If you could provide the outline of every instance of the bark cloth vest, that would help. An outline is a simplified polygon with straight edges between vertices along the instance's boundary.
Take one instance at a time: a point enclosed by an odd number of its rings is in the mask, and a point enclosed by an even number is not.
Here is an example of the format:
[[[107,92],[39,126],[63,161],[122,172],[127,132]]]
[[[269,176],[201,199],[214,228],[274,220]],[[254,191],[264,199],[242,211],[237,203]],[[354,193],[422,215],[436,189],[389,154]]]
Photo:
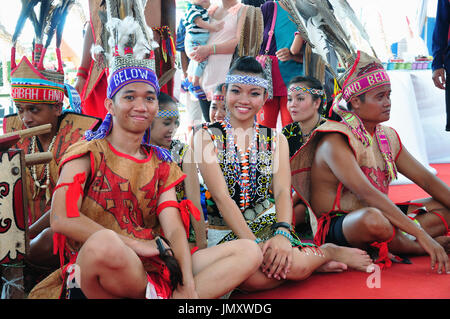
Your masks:
[[[49,184],[47,189],[35,187],[35,182],[31,172],[31,168],[26,169],[28,208],[28,222],[30,226],[41,217],[44,213],[50,209],[51,203],[51,196],[59,176],[58,169],[59,164],[68,147],[82,139],[86,130],[95,128],[102,121],[98,118],[71,112],[65,112],[59,117],[60,124],[51,151],[53,155],[53,160],[48,164],[49,176]],[[4,117],[3,129],[4,133],[18,131],[26,128],[17,113]],[[32,150],[32,138],[26,138],[19,141],[14,147],[24,150],[24,154],[28,154],[39,151],[37,144]],[[36,165],[36,175],[40,183],[46,180],[46,164]]]
[[[369,206],[348,189],[341,183],[338,184],[332,210],[324,214],[319,219],[312,210],[309,204],[310,199],[311,169],[316,148],[320,140],[325,134],[338,132],[342,134],[346,137],[351,148],[361,169],[372,185],[382,192],[387,195],[391,178],[387,170],[387,165],[380,149],[378,138],[374,135],[372,142],[368,147],[364,146],[360,140],[354,135],[349,127],[343,123],[328,120],[327,122],[317,128],[309,140],[291,159],[291,165],[292,183],[295,190],[306,202],[310,211],[310,222],[314,237],[314,242],[318,245],[323,244],[328,231],[329,223],[333,212],[347,213]],[[400,138],[395,130],[386,126],[378,125],[380,134],[389,150],[395,165],[395,162],[402,148]],[[387,242],[373,244],[380,249],[379,255],[387,253]]]
[[[160,195],[167,190],[174,187],[183,180],[185,176],[176,163],[163,161],[157,157],[153,147],[145,147],[147,158],[140,160],[119,152],[105,139],[99,139],[90,141],[83,140],[70,147],[61,162],[60,166],[69,161],[89,154],[91,165],[90,176],[86,177],[86,184],[82,198],[81,213],[107,229],[110,229],[121,235],[132,238],[151,239],[162,233],[158,218],[157,205]],[[29,298],[58,298],[61,294],[61,288],[65,281],[67,265],[48,276],[31,291]],[[159,257],[141,259],[147,272],[151,275],[157,289],[166,290],[157,292],[166,296],[171,294],[167,267]],[[76,255],[82,245],[67,238],[61,247],[69,257],[71,263],[75,261]]]

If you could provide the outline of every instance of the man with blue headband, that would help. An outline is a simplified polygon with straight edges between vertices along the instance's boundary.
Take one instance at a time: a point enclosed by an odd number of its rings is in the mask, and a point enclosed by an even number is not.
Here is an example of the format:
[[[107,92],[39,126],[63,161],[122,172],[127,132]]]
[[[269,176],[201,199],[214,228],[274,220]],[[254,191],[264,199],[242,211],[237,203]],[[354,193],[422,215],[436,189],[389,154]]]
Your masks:
[[[205,249],[191,256],[187,240],[190,211],[180,208],[176,198],[175,186],[184,180],[185,176],[165,149],[149,144],[150,126],[158,110],[159,83],[154,71],[154,57],[152,40],[136,20],[129,16],[124,19],[110,18],[107,26],[112,35],[112,55],[109,60],[110,70],[105,106],[108,113],[99,129],[85,132],[86,139],[75,144],[68,150],[60,165],[60,178],[55,190],[50,219],[51,225],[56,234],[54,244],[59,253],[62,267],[47,277],[31,291],[29,298],[148,298],[152,299],[175,298],[214,298],[223,295],[238,285],[257,268],[261,257],[253,242],[243,242],[217,249],[210,254]]]

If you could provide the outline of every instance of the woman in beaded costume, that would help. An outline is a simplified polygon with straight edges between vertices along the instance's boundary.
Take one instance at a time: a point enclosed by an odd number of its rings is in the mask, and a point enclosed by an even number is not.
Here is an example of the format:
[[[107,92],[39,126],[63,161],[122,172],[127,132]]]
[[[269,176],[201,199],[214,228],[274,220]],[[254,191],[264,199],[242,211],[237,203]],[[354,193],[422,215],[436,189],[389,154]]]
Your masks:
[[[327,120],[321,116],[325,104],[326,107],[326,95],[322,85],[319,80],[309,77],[298,76],[292,79],[289,84],[287,94],[288,102],[287,106],[292,118],[294,122],[284,127],[282,131],[288,141],[289,147],[289,156],[292,157],[308,139],[314,130]],[[295,226],[305,224],[306,211],[306,207],[295,192],[293,195]]]
[[[31,291],[29,298],[65,297],[70,298],[216,298],[230,291],[241,284],[255,271],[262,259],[262,254],[255,243],[245,239],[227,246],[202,249],[191,256],[186,237],[186,212],[176,200],[175,186],[184,180],[186,176],[172,160],[168,150],[150,144],[150,127],[158,109],[159,81],[155,71],[155,64],[151,33],[132,17],[128,15],[124,20],[113,18],[107,23],[111,34],[112,55],[105,55],[109,61],[110,72],[105,106],[108,113],[98,130],[86,132],[84,140],[71,146],[60,163],[60,177],[54,192],[50,218],[50,224],[55,234],[54,243],[61,259],[61,269],[52,273]],[[65,264],[64,256],[69,256],[69,263]]]
[[[369,265],[370,259],[366,253],[358,249],[350,249],[334,245],[318,247],[302,243],[293,237],[292,222],[291,186],[288,145],[285,137],[274,130],[258,124],[254,118],[267,98],[267,82],[262,67],[254,57],[241,57],[236,60],[229,71],[224,92],[228,113],[224,121],[204,125],[203,130],[198,131],[194,137],[194,155],[204,180],[219,210],[208,216],[208,245],[221,244],[239,238],[251,239],[258,243],[265,257],[259,269],[243,286],[249,290],[267,289],[278,286],[283,280],[302,280],[308,277],[315,271],[342,271],[348,267],[359,267]],[[270,193],[272,189],[273,199]]]
[[[205,222],[200,201],[200,188],[197,168],[195,164],[192,160],[192,152],[189,146],[181,141],[173,138],[179,125],[179,112],[177,104],[172,97],[164,93],[160,93],[159,99],[159,109],[151,127],[152,134],[150,140],[151,144],[170,150],[172,159],[186,175],[186,179],[181,183],[176,186],[177,201],[186,203],[185,199],[189,199],[196,207],[190,206],[196,213],[189,216],[193,226],[189,228],[189,243],[193,249],[195,245],[199,249],[206,248],[207,244]]]

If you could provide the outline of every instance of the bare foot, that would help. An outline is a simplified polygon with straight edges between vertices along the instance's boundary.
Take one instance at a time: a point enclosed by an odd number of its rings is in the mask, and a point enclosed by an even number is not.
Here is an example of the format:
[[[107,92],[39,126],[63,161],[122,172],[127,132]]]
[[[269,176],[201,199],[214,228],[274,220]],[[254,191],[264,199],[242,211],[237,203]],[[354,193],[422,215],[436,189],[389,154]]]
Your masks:
[[[328,243],[320,247],[322,250],[327,249],[325,250],[330,251],[332,260],[346,264],[350,268],[360,271],[366,272],[368,266],[374,262],[372,260],[366,251],[357,248],[353,248],[340,246],[334,244]]]
[[[443,236],[439,236],[434,238],[444,249],[447,252],[445,253],[450,253],[450,236],[445,236],[445,235]]]
[[[344,263],[339,262],[335,261],[332,260],[324,264],[318,268],[317,267],[316,272],[342,272],[346,270],[347,270],[347,265]]]

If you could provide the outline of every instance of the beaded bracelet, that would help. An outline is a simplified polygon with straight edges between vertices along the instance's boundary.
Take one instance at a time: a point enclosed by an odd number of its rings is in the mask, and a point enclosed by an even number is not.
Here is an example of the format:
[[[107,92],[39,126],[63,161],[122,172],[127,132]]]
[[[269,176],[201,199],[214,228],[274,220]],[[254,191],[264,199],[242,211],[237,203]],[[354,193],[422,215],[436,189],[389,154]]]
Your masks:
[[[262,239],[257,237],[255,240],[255,241],[258,245],[261,241],[262,243]]]
[[[277,229],[281,227],[288,229],[291,231],[292,231],[292,225],[286,222],[279,222],[275,223],[271,225],[271,229],[273,230]]]
[[[279,235],[281,235],[285,237],[291,242],[293,241],[293,237],[290,233],[284,232],[286,231],[280,230],[279,229],[275,231],[274,236]]]

